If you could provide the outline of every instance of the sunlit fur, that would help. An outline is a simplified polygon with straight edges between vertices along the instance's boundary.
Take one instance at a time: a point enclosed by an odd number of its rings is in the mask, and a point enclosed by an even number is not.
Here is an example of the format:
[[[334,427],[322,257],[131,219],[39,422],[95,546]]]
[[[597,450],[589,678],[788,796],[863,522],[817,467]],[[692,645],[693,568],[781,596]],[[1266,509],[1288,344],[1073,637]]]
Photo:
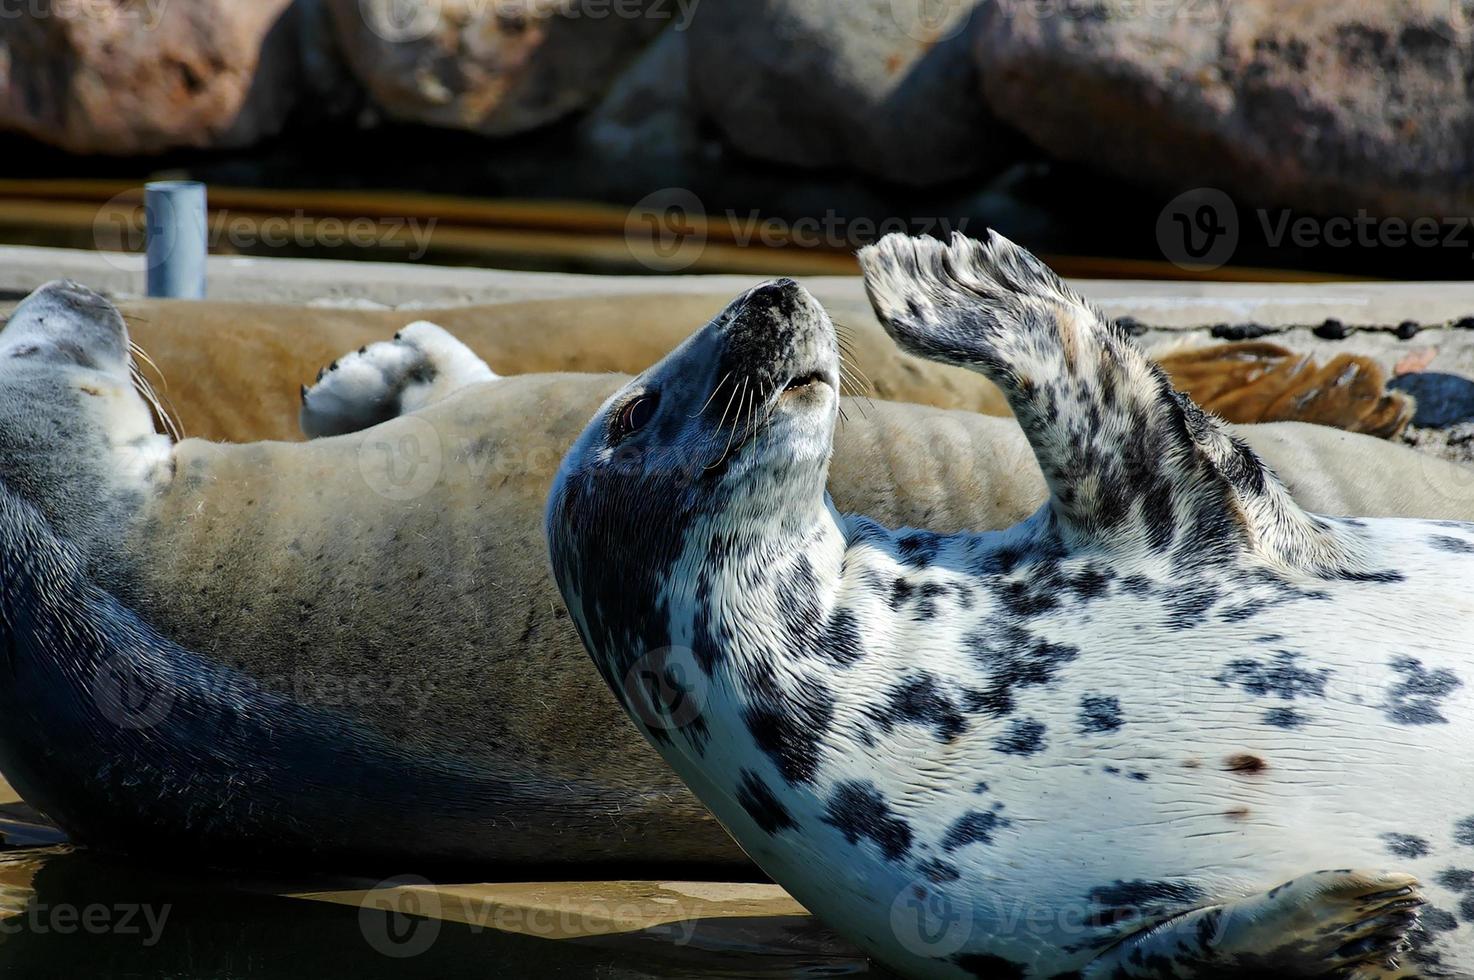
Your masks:
[[[833,329],[817,303],[793,283],[768,285],[610,399],[566,457],[546,514],[554,574],[594,661],[644,733],[761,866],[830,924],[906,975],[948,977],[1371,975],[1396,954],[1408,975],[1466,976],[1474,966],[1474,779],[1469,637],[1474,634],[1474,525],[1408,520],[1327,519],[1303,513],[1254,453],[1171,389],[1131,342],[1029,254],[996,236],[985,242],[890,239],[861,255],[877,313],[906,350],[981,370],[1006,390],[1054,493],[1034,517],[1008,531],[942,536],[837,513],[825,494],[826,458],[837,418],[832,388],[787,398],[763,386],[758,425],[708,470],[669,465],[730,436],[717,391],[730,374],[777,382],[807,371],[834,374]],[[660,394],[659,412],[644,430],[611,443],[610,419],[631,396]]]

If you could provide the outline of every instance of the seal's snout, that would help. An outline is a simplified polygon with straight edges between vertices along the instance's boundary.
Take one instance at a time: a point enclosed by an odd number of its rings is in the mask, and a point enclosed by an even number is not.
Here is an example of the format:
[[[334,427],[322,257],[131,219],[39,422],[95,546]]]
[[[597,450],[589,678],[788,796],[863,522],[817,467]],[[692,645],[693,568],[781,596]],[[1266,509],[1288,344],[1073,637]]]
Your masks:
[[[85,367],[111,369],[126,366],[128,346],[126,326],[117,308],[101,294],[80,283],[70,280],[56,280],[41,286],[21,303],[7,322],[0,343],[4,349],[46,352]]]
[[[822,309],[810,292],[793,279],[785,277],[760,284],[747,292],[739,301],[739,307],[743,313],[764,318],[776,323],[799,320],[817,313],[822,315]]]

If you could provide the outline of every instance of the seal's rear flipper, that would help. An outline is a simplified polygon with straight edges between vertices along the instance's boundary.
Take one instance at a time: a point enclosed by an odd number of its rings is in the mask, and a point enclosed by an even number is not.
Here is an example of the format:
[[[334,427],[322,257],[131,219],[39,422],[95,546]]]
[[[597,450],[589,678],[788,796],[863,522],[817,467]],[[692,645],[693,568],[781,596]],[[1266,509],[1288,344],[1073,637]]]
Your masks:
[[[439,401],[467,385],[497,380],[497,376],[480,358],[443,328],[422,320],[406,327],[390,341],[373,344],[347,355],[320,371],[315,385],[302,387],[301,429],[310,439],[359,431]]]
[[[1223,905],[1204,908],[1179,916],[1115,945],[1081,972],[1085,980],[1104,978],[1201,978],[1231,976],[1334,977],[1352,980],[1379,975],[1378,971],[1400,952],[1409,948],[1408,936],[1418,922],[1419,908],[1425,904],[1416,879],[1406,874],[1357,871],[1323,871],[1292,880],[1269,891]]]
[[[1167,552],[1193,562],[1251,549],[1284,564],[1310,571],[1341,569],[1349,560],[1327,528],[1304,514],[1252,450],[1184,396],[1115,323],[1100,314],[1033,255],[992,232],[984,243],[955,235],[951,243],[893,235],[859,253],[869,295],[879,319],[902,349],[919,356],[980,371],[1001,387],[1029,439],[1052,491],[1052,511],[1063,536],[1079,544]]]

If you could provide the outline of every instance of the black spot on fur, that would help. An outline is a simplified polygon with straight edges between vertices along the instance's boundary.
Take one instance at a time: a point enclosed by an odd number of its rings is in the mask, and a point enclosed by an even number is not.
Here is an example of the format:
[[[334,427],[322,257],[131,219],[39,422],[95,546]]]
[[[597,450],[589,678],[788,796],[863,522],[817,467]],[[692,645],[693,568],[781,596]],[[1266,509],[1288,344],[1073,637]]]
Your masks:
[[[931,532],[920,531],[907,534],[897,541],[897,553],[902,562],[914,568],[926,567],[934,560],[943,540],[941,536]]]
[[[1308,716],[1292,708],[1272,708],[1265,712],[1264,723],[1273,727],[1284,729],[1296,729],[1304,726],[1309,720]]]
[[[1052,643],[1039,638],[1017,624],[999,620],[991,622],[965,640],[973,656],[987,674],[990,682],[986,689],[969,691],[964,699],[966,710],[1005,718],[1015,710],[1014,694],[1018,689],[1049,684],[1064,666],[1078,658],[1079,650],[1075,647]]]
[[[1432,906],[1424,906],[1421,911],[1418,925],[1427,933],[1448,932],[1456,930],[1459,924],[1455,916],[1445,910]]]
[[[1079,721],[1082,732],[1089,733],[1103,733],[1119,730],[1124,724],[1119,700],[1113,696],[1095,695],[1084,695],[1081,700]]]
[[[1462,685],[1461,679],[1447,669],[1426,670],[1417,659],[1401,657],[1392,661],[1392,669],[1404,677],[1390,688],[1384,707],[1388,718],[1397,724],[1408,725],[1447,724],[1447,719],[1439,712],[1443,701]]]
[[[1456,892],[1462,892],[1474,890],[1474,870],[1454,868],[1450,868],[1440,872],[1434,879],[1438,884],[1447,889]]]
[[[1167,600],[1166,607],[1169,613],[1165,626],[1173,630],[1184,630],[1194,628],[1202,624],[1207,613],[1221,597],[1218,589],[1206,584],[1188,586],[1177,591]]]
[[[840,784],[830,797],[823,820],[838,829],[851,846],[866,838],[878,847],[888,861],[900,860],[911,850],[912,832],[908,824],[894,815],[884,798],[870,782],[849,781]]]
[[[899,724],[914,724],[932,728],[937,741],[949,742],[966,730],[967,723],[954,700],[941,691],[931,674],[924,674],[905,681],[887,692],[884,707],[877,711],[872,709],[872,715],[885,732],[889,732]]]
[[[820,637],[819,648],[821,653],[835,664],[844,667],[852,666],[864,657],[865,651],[857,621],[852,611],[841,608],[835,610],[829,619]]]
[[[1455,824],[1454,841],[1459,845],[1474,847],[1474,817],[1467,817]]]
[[[1332,577],[1338,580],[1367,583],[1386,584],[1393,584],[1402,582],[1407,579],[1403,573],[1393,570],[1382,570],[1370,572],[1356,571],[1342,569],[1335,572]]]
[[[1087,896],[1088,900],[1100,910],[1088,917],[1087,924],[1098,927],[1147,916],[1176,912],[1201,904],[1206,896],[1200,888],[1187,882],[1139,880],[1119,881],[1092,889]]]
[[[1386,833],[1381,836],[1390,854],[1403,858],[1414,859],[1428,856],[1431,852],[1430,843],[1425,839],[1412,835],[1396,833]]]
[[[1009,821],[1000,814],[1002,805],[997,803],[991,811],[970,811],[954,822],[943,839],[942,847],[949,852],[974,843],[993,845],[993,834],[999,829],[1009,826]]]
[[[918,866],[918,870],[930,881],[937,884],[942,884],[960,879],[960,873],[954,864],[937,859],[929,859]]]
[[[1289,651],[1278,651],[1272,660],[1262,661],[1243,659],[1230,662],[1222,673],[1214,679],[1225,686],[1238,686],[1251,695],[1262,697],[1271,696],[1284,700],[1293,700],[1300,697],[1324,698],[1326,684],[1332,672],[1329,668],[1307,669],[1300,665],[1300,655]]]
[[[1024,718],[1013,721],[1006,732],[994,740],[993,747],[996,751],[1010,755],[1029,756],[1042,751],[1045,746],[1046,725],[1033,718]]]
[[[764,780],[752,770],[743,769],[736,796],[738,802],[761,829],[771,836],[782,830],[791,829],[797,826],[789,812],[772,792]]]
[[[1434,548],[1448,552],[1459,554],[1469,554],[1474,555],[1474,543],[1456,537],[1441,535],[1430,537],[1430,543]]]
[[[1008,579],[992,587],[994,598],[1005,611],[1019,619],[1028,619],[1052,611],[1060,605],[1060,599],[1057,593],[1047,587],[1046,583],[1032,579]]]
[[[1150,594],[1153,589],[1153,583],[1151,579],[1141,575],[1132,575],[1122,580],[1122,589],[1129,594],[1138,597],[1143,597]]]
[[[767,753],[789,784],[806,784],[812,782],[819,764],[821,739],[828,730],[833,716],[832,698],[826,697],[821,701],[813,695],[807,698],[793,700],[785,704],[758,704],[750,706],[743,713],[744,722],[759,748]]]

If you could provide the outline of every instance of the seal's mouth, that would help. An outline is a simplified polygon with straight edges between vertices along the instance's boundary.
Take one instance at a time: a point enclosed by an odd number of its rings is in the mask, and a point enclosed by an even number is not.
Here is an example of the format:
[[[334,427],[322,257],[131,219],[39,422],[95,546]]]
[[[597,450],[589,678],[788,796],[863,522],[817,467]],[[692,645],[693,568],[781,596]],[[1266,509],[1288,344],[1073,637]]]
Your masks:
[[[792,377],[783,388],[780,397],[799,396],[813,391],[819,386],[835,387],[829,375],[822,371],[817,369]]]

